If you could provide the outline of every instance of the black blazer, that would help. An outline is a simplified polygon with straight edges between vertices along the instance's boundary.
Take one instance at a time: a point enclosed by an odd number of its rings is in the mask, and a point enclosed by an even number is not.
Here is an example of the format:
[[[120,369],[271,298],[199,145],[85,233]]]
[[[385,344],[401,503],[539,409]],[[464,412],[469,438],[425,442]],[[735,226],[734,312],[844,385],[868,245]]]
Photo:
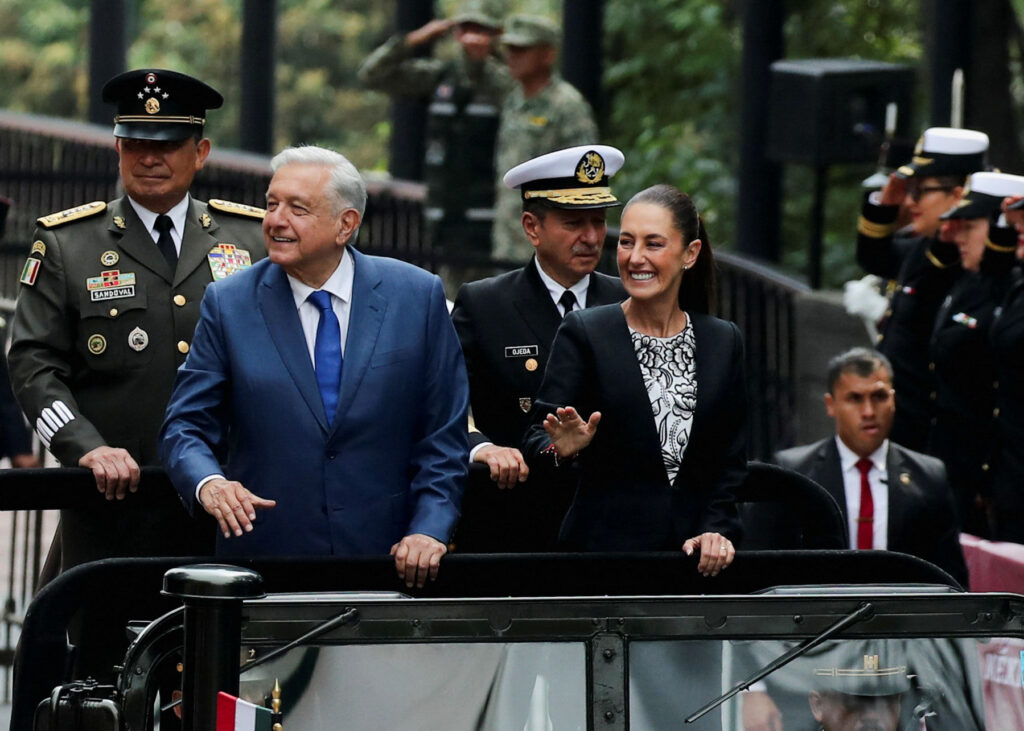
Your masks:
[[[746,403],[742,339],[738,328],[732,323],[704,315],[691,315],[696,343],[697,406],[689,442],[676,480],[670,486],[661,455],[661,443],[622,308],[616,304],[572,313],[559,328],[524,443],[524,452],[536,459],[551,442],[541,424],[546,414],[560,406],[573,405],[585,419],[595,410],[603,414],[593,442],[578,456],[582,479],[559,536],[567,549],[601,551],[678,550],[686,539],[708,531],[720,532],[738,544],[742,533],[733,491],[746,475]]]
[[[963,585],[967,586],[967,571],[959,542],[959,527],[955,518],[953,498],[944,465],[936,458],[910,450],[890,441],[887,458],[888,502],[888,548],[922,558],[942,568]],[[839,453],[834,437],[829,437],[818,442],[781,451],[774,458],[777,464],[801,473],[817,482],[828,490],[839,504],[844,520],[848,520],[846,500]]]
[[[475,425],[484,435],[471,435],[471,447],[485,440],[504,446],[518,446],[528,422],[528,414],[541,384],[551,345],[561,321],[561,316],[537,271],[535,261],[531,260],[525,267],[505,274],[463,285],[457,295],[452,316],[463,349],[470,385],[471,408]],[[625,292],[619,279],[594,272],[587,291],[587,307],[614,303],[625,299]]]

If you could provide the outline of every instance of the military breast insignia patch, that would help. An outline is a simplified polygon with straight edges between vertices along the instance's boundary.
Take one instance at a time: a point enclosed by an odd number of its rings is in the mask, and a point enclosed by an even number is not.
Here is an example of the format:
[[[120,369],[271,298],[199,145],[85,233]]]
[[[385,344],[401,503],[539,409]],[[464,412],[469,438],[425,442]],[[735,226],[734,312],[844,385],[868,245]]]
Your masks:
[[[237,272],[251,267],[251,256],[247,250],[239,249],[234,245],[229,243],[220,243],[211,249],[207,256],[214,281],[219,281]]]
[[[523,413],[528,413],[532,406],[532,399],[529,397],[521,397],[518,399],[520,408]]]
[[[100,257],[101,265],[109,267],[117,263],[119,259],[119,254],[115,251],[109,250],[103,252]]]
[[[148,333],[136,326],[129,334],[128,339],[130,348],[136,352],[140,352],[148,346],[149,342],[149,338]]]
[[[33,243],[30,251],[30,255],[38,253],[41,257],[45,257],[46,253],[46,244],[42,241],[38,240]]]
[[[88,278],[86,282],[87,289],[90,293],[90,298],[92,302],[131,297],[135,295],[136,276],[133,272],[122,273],[118,270],[101,271],[100,276]]]
[[[34,257],[29,256],[26,261],[19,279],[20,283],[33,287],[36,281],[41,264],[40,260]]]
[[[100,334],[93,334],[88,338],[87,345],[89,351],[94,355],[100,355],[106,350],[107,342],[104,336]]]

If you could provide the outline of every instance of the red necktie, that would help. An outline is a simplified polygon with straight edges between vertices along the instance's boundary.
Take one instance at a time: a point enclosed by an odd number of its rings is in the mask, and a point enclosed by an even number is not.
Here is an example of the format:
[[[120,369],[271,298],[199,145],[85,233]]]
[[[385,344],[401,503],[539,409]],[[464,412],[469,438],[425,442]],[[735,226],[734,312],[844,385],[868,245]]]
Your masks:
[[[859,515],[857,521],[857,549],[871,549],[873,545],[873,531],[874,509],[868,474],[872,466],[872,461],[863,458],[857,461],[856,466],[861,475],[861,493]]]

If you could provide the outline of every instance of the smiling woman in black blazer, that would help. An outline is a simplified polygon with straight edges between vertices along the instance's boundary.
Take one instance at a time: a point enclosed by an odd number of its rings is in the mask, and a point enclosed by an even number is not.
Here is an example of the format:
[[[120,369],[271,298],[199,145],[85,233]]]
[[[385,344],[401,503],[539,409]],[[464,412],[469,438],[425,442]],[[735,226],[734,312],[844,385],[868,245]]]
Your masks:
[[[523,448],[532,459],[578,460],[581,471],[581,482],[559,535],[568,550],[667,550],[700,551],[699,572],[713,576],[731,563],[741,530],[733,492],[746,475],[746,407],[742,338],[736,325],[707,315],[713,290],[713,258],[699,216],[690,198],[671,186],[658,185],[636,194],[624,209],[617,255],[619,272],[629,297],[625,302],[570,313],[557,332]]]

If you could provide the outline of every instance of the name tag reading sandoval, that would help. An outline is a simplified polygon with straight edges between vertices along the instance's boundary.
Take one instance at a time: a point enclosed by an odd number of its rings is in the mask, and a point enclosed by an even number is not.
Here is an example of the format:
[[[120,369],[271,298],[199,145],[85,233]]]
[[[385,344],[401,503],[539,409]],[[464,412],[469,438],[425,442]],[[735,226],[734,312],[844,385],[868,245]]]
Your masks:
[[[135,293],[136,278],[134,272],[127,272],[123,273],[118,270],[101,271],[100,276],[86,279],[87,289],[90,293],[90,298],[93,302],[119,298],[133,297]]]
[[[515,358],[533,356],[539,356],[539,345],[523,345],[521,346],[509,346],[505,347],[505,358]]]

